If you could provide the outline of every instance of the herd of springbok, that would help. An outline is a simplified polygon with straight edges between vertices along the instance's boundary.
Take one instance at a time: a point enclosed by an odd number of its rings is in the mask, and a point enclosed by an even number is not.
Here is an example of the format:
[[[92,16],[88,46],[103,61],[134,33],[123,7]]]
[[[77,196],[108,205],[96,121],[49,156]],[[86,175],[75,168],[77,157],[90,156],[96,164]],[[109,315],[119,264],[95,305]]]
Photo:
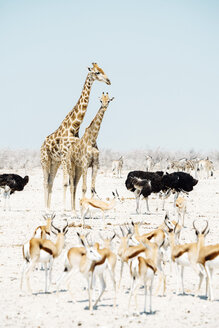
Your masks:
[[[43,215],[47,224],[36,227],[30,240],[23,245],[23,257],[25,262],[22,273],[20,288],[24,289],[24,282],[29,293],[32,293],[30,281],[31,274],[38,264],[42,265],[45,272],[45,294],[51,289],[53,263],[63,252],[63,269],[56,280],[56,290],[57,296],[63,287],[67,287],[75,303],[75,295],[70,283],[75,279],[75,272],[79,273],[87,280],[88,306],[91,311],[98,306],[104,292],[110,289],[107,285],[106,273],[107,271],[113,284],[114,296],[111,303],[115,309],[118,304],[117,292],[121,290],[121,282],[123,278],[124,265],[129,265],[130,283],[129,299],[127,303],[127,310],[130,314],[133,297],[135,301],[135,311],[139,313],[137,298],[140,285],[144,285],[144,313],[152,313],[152,299],[154,284],[154,276],[158,276],[158,281],[154,295],[158,293],[162,283],[162,296],[166,294],[167,265],[170,265],[170,273],[175,266],[175,276],[176,286],[175,290],[177,294],[184,293],[184,267],[191,267],[197,276],[197,289],[193,291],[195,295],[199,295],[203,279],[206,283],[205,295],[210,301],[214,300],[213,291],[212,275],[215,268],[219,268],[219,244],[213,245],[205,245],[205,238],[209,231],[209,224],[207,220],[193,220],[193,227],[197,238],[196,242],[186,243],[181,243],[180,235],[184,226],[184,218],[186,211],[186,197],[180,196],[176,199],[175,206],[178,213],[178,219],[174,219],[166,212],[163,223],[156,229],[146,233],[140,233],[144,222],[135,222],[130,219],[127,223],[116,226],[113,231],[109,232],[105,223],[105,212],[115,207],[116,198],[120,199],[117,190],[112,201],[108,202],[93,198],[82,198],[80,202],[82,223],[82,228],[80,232],[75,232],[78,238],[78,243],[65,251],[65,238],[71,226],[67,223],[62,229],[54,224],[55,213]],[[86,232],[85,218],[91,208],[96,208],[102,210],[104,225],[99,231],[99,239],[93,231]],[[116,238],[119,245],[117,251],[113,250],[112,243]],[[120,266],[120,277],[116,280],[116,266]],[[96,299],[94,291],[99,280],[99,292]],[[56,236],[55,242],[50,239],[52,233]],[[102,236],[100,230],[104,231]]]

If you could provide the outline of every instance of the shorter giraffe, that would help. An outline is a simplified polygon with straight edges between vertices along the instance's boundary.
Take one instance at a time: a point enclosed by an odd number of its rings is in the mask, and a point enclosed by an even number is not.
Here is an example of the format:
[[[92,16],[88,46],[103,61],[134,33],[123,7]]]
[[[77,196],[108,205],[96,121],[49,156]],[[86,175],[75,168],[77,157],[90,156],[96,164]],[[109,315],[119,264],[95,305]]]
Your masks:
[[[114,97],[110,99],[107,92],[105,96],[104,92],[100,100],[101,106],[98,112],[85,132],[81,139],[75,138],[69,151],[67,157],[67,166],[70,179],[71,205],[73,213],[75,210],[75,201],[76,191],[77,185],[80,179],[81,175],[83,176],[82,197],[84,197],[86,193],[87,189],[87,172],[89,167],[92,167],[92,173],[91,192],[93,197],[95,190],[95,183],[96,179],[97,171],[99,167],[99,151],[97,147],[96,142],[104,114],[109,104],[114,98]]]

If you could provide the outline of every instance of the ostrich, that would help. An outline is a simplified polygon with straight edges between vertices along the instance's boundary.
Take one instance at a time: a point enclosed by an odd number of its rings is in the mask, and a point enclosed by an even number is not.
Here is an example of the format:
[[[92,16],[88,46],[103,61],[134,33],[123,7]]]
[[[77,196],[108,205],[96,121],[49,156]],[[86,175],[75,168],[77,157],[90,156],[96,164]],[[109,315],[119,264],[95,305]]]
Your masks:
[[[28,183],[29,179],[28,175],[23,178],[20,176],[16,174],[1,174],[0,177],[0,188],[3,188],[4,190],[4,191],[3,195],[5,199],[4,210],[6,209],[6,201],[8,198],[9,206],[9,210],[10,208],[10,195],[16,191],[21,191],[23,190],[25,185]]]
[[[130,171],[128,175],[125,184],[127,189],[133,192],[134,192],[136,199],[136,212],[139,213],[139,204],[140,196],[142,195],[146,200],[147,213],[148,211],[149,213],[148,196],[152,193],[158,193],[162,191],[166,191],[166,189],[162,181],[162,178],[164,174],[164,172],[160,171],[154,172],[134,171]]]
[[[153,172],[135,171],[131,171],[128,175],[125,183],[127,189],[135,193],[136,201],[136,212],[139,213],[139,202],[141,194],[146,200],[147,211],[149,212],[148,200],[148,196],[152,193],[161,193],[164,199],[170,196],[171,192],[175,193],[174,202],[174,209],[176,200],[181,192],[189,193],[198,182],[198,180],[194,179],[190,174],[183,172],[174,172],[170,174],[166,173],[165,175],[162,171]],[[164,202],[163,204],[163,210],[164,208]]]
[[[174,194],[175,192],[174,203],[174,209],[176,204],[176,200],[179,196],[179,192],[183,192],[187,194],[192,191],[194,186],[198,183],[198,180],[194,179],[189,173],[178,171],[180,172],[174,172],[170,174],[166,173],[163,177],[162,181],[168,191],[167,192],[168,196],[166,198],[171,194],[171,190]]]

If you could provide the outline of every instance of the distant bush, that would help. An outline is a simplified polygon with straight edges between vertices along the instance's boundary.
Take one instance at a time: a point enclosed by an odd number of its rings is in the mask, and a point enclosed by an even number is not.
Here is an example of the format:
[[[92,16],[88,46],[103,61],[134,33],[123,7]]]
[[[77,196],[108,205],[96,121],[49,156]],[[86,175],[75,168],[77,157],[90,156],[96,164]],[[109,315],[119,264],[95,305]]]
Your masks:
[[[123,155],[124,169],[129,170],[135,169],[144,170],[145,168],[145,156],[150,155],[155,163],[159,163],[159,167],[164,170],[168,161],[177,160],[184,158],[191,159],[196,157],[200,159],[204,159],[208,156],[210,160],[212,160],[216,169],[219,165],[219,151],[213,151],[209,153],[200,153],[193,150],[187,151],[189,152],[177,151],[175,152],[162,150],[158,148],[158,149],[139,150],[135,150],[127,152],[122,152],[114,151],[110,149],[104,149],[100,150],[100,167],[102,168],[111,169],[112,163],[113,160],[117,160]],[[6,149],[2,149],[0,152],[0,169],[18,169],[22,168],[26,169],[40,167],[40,151],[38,150],[23,149],[19,150]]]
[[[32,168],[39,167],[40,165],[40,152],[37,150],[33,150],[25,149],[19,150],[3,149],[1,150],[0,151],[0,169],[13,169],[28,168]]]

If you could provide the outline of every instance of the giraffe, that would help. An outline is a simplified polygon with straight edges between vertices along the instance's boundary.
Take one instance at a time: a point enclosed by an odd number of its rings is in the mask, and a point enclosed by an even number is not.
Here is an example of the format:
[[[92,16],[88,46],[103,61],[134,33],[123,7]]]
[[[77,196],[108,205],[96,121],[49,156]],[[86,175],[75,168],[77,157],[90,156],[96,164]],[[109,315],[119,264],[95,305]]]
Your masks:
[[[89,72],[88,72],[82,91],[80,98],[74,108],[69,112],[56,131],[47,136],[41,148],[41,165],[43,170],[44,186],[44,197],[46,210],[49,210],[51,205],[51,198],[53,183],[59,166],[62,165],[63,171],[63,195],[64,211],[66,208],[66,192],[68,184],[68,178],[66,156],[69,149],[74,138],[78,136],[79,129],[87,109],[91,89],[92,85],[95,80],[103,82],[110,86],[110,81],[102,69],[96,63],[92,63],[93,67],[88,67]]]
[[[94,118],[90,124],[86,129],[84,134],[81,139],[76,138],[72,144],[67,156],[67,164],[70,181],[71,203],[72,210],[75,215],[75,204],[76,188],[82,174],[83,179],[82,192],[82,197],[84,197],[86,193],[87,189],[87,172],[89,167],[92,167],[92,171],[91,192],[93,197],[95,190],[95,185],[96,177],[99,166],[99,151],[97,147],[96,142],[104,115],[110,102],[114,99],[114,97],[110,99],[107,92],[105,96],[104,92],[100,100],[101,106],[99,110]]]

